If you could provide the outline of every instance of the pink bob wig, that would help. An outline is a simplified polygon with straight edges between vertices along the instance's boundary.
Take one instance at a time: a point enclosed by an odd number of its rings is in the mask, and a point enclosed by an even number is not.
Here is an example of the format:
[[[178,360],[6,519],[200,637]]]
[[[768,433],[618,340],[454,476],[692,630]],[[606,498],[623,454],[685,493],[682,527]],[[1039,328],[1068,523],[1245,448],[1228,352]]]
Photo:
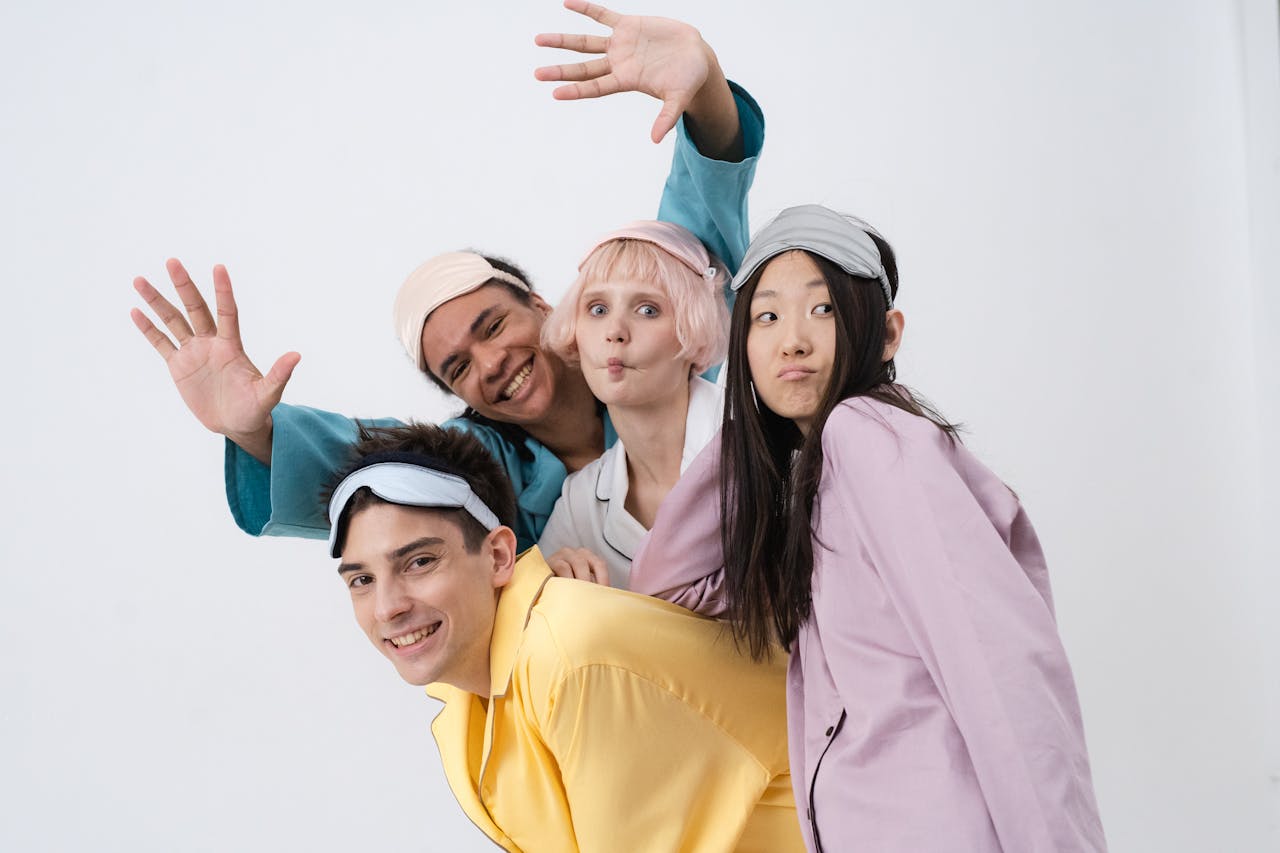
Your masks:
[[[680,350],[674,357],[689,360],[695,374],[723,361],[727,350],[729,318],[724,292],[728,276],[723,264],[709,256],[696,237],[680,226],[658,222],[632,224],[599,242],[579,266],[579,275],[545,322],[541,334],[542,344],[569,362],[577,362],[576,331],[582,293],[590,285],[609,280],[636,280],[656,283],[671,303]]]

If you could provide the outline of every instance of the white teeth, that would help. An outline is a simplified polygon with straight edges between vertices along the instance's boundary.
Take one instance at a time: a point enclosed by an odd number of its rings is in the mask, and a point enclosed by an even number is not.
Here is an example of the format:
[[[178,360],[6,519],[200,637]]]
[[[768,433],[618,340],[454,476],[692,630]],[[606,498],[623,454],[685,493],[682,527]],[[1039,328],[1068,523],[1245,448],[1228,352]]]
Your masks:
[[[422,629],[409,634],[394,638],[390,638],[390,642],[397,647],[403,647],[413,644],[434,633],[440,623],[436,623],[427,629]]]
[[[507,399],[511,398],[522,386],[532,371],[532,364],[529,364],[515,375],[509,384],[503,389],[503,397]]]

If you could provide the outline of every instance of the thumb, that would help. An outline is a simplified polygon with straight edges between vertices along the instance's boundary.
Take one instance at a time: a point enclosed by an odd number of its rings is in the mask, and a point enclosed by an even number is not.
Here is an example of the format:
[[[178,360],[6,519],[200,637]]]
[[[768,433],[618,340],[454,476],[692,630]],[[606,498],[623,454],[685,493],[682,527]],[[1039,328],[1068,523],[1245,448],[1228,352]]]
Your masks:
[[[269,400],[272,407],[279,402],[285,387],[301,358],[300,354],[296,352],[290,352],[281,356],[273,365],[263,380],[263,396]]]
[[[675,98],[670,98],[663,101],[663,106],[652,127],[651,138],[654,143],[660,143],[665,137],[676,125],[685,108],[683,101]]]

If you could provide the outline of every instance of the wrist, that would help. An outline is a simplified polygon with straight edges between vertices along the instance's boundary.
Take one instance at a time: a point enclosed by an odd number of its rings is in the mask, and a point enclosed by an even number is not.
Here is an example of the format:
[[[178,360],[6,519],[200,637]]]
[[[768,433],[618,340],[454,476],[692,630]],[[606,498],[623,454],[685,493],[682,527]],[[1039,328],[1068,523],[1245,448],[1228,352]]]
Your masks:
[[[273,433],[273,418],[268,414],[263,425],[256,429],[244,432],[228,431],[224,433],[225,437],[247,453],[265,464],[270,465]]]

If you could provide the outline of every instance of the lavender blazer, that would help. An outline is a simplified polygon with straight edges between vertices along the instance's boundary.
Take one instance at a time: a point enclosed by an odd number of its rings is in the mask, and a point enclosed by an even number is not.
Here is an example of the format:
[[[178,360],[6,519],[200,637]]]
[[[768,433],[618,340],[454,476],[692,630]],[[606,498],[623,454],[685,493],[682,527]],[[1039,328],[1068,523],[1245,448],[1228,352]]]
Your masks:
[[[879,853],[1105,851],[1072,674],[1057,631],[1045,562],[1034,529],[1015,495],[970,453],[925,419],[862,397],[839,404],[823,429],[824,468],[817,501],[811,617],[801,628],[789,662],[787,696],[790,760],[798,805],[809,851],[875,851]],[[718,438],[704,450],[663,504],[653,529],[632,565],[631,590],[665,598],[710,616],[725,612],[719,517]]]

